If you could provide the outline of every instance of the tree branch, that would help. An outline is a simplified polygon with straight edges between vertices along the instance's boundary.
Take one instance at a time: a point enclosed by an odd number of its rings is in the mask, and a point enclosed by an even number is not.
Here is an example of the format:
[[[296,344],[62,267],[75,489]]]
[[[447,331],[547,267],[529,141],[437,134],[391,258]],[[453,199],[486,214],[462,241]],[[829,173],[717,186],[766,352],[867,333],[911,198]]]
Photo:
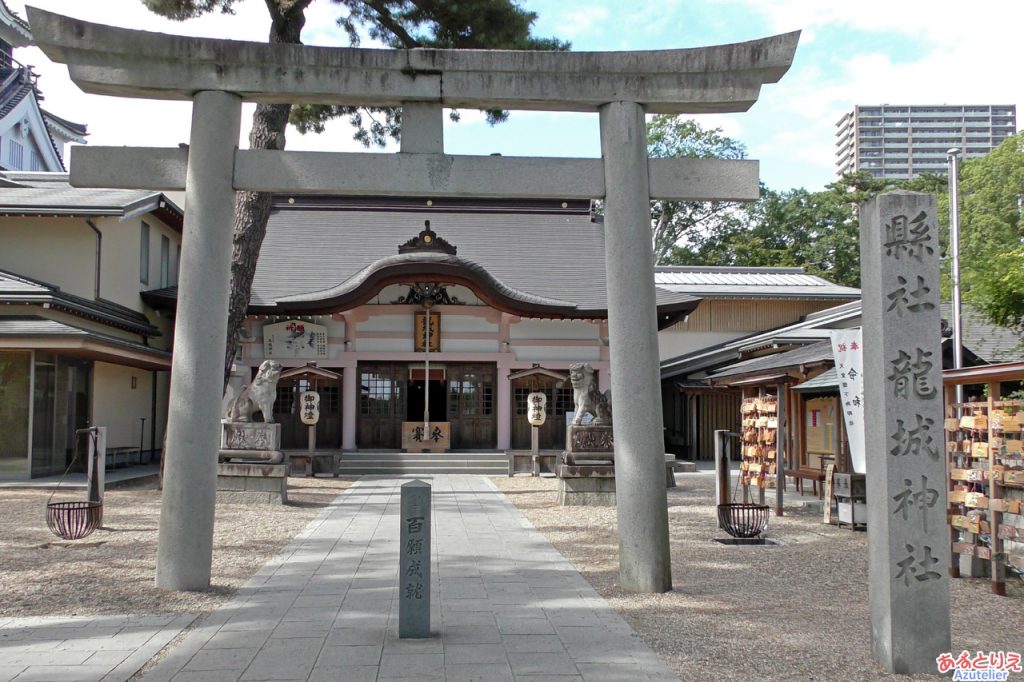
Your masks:
[[[378,0],[364,0],[366,6],[374,11],[377,15],[379,23],[394,35],[408,48],[421,47],[421,43],[410,35],[406,30],[394,17],[387,8],[385,3]]]

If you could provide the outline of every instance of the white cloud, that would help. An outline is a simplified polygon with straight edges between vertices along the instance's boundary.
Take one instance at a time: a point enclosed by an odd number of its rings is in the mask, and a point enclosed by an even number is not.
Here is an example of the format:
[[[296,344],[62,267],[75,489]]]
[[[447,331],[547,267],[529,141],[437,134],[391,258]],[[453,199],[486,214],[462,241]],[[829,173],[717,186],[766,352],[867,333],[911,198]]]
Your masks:
[[[88,125],[90,145],[174,146],[189,139],[191,109],[189,103],[106,97],[82,93],[71,81],[65,65],[51,63],[38,48],[17,49],[15,56],[20,62],[33,65],[40,76],[39,85],[45,97],[43,106],[59,116]],[[180,23],[162,18],[146,10],[139,0],[107,0],[85,3],[80,0],[29,0],[33,6],[88,21],[164,33],[265,42],[269,33],[270,20],[263,0],[245,0],[236,4],[234,15],[212,14]],[[352,128],[343,120],[330,122],[322,135],[302,135],[291,126],[287,132],[288,148],[302,150],[363,151],[363,147],[352,139]],[[303,33],[304,42],[345,46],[347,39],[335,22],[339,9],[331,3],[319,2],[310,7]],[[241,145],[246,146],[253,105],[245,105],[243,109]],[[9,7],[25,18],[24,2],[8,2]]]
[[[925,4],[884,0],[863,0],[859,3],[804,0],[721,0],[720,5],[740,5],[766,20],[768,33],[804,29],[794,66],[779,84],[765,88],[751,115],[780,122],[779,131],[752,146],[752,156],[761,154],[767,168],[803,164],[802,183],[819,176],[818,186],[834,178],[834,144],[835,122],[856,104],[1015,104],[1024,112],[1024,81],[1013,71],[1020,58],[1019,32],[1024,16],[1024,4],[981,1],[966,5],[959,1],[942,0]],[[812,46],[807,41],[807,29],[819,38]],[[823,43],[825,32],[836,44]]]

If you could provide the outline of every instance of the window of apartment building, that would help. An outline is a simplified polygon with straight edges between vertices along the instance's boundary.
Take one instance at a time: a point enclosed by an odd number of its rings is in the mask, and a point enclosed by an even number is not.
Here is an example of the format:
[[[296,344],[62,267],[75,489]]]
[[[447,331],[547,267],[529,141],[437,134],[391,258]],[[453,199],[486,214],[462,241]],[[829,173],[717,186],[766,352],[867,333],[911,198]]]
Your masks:
[[[14,140],[9,140],[9,149],[8,160],[10,168],[19,170],[22,169],[23,157],[23,146],[18,142]]]
[[[161,235],[160,262],[160,286],[165,287],[169,286],[170,268],[170,243],[169,238],[165,235]]]
[[[142,284],[149,284],[149,254],[150,232],[150,226],[145,222],[141,222],[140,250],[140,280]]]

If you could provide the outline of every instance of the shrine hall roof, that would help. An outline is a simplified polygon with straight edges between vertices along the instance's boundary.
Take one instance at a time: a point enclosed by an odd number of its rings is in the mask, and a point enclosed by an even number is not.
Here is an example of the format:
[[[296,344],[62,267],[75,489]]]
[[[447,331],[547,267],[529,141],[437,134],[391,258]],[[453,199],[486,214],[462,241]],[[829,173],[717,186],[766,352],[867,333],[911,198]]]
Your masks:
[[[655,269],[655,280],[657,285],[671,291],[710,298],[784,298],[857,300],[860,296],[859,289],[837,285],[823,278],[807,274],[801,267],[747,267],[725,266],[660,266]]]
[[[831,341],[823,341],[798,347],[788,351],[749,359],[738,362],[721,369],[712,374],[710,378],[712,382],[718,382],[733,377],[750,375],[808,365],[831,363],[833,359]]]
[[[590,201],[507,200],[503,201],[349,198],[297,196],[280,198],[275,203],[254,278],[250,311],[260,313],[303,311],[340,306],[357,307],[380,289],[382,283],[393,283],[403,276],[406,282],[451,273],[461,275],[497,307],[522,308],[524,313],[544,317],[605,317],[607,306],[603,220],[591,213]],[[457,254],[399,253],[397,247],[422,231],[426,218],[437,235],[457,248]],[[657,288],[660,322],[694,308],[699,300],[693,295]]]

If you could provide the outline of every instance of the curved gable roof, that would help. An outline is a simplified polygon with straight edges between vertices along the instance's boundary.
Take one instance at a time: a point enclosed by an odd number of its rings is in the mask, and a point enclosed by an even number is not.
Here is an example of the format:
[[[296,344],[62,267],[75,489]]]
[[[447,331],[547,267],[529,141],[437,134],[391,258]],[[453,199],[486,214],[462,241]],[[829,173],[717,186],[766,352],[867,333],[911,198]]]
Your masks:
[[[251,309],[255,312],[325,311],[357,306],[389,283],[435,280],[470,285],[483,300],[496,308],[547,317],[606,317],[607,303],[603,223],[591,217],[589,201],[479,201],[473,202],[367,198],[357,201],[315,197],[293,197],[294,205],[281,198],[271,215],[252,287]],[[421,231],[426,216],[437,234],[458,248],[458,255],[420,253],[398,254],[398,246]],[[658,306],[662,316],[690,311],[700,299],[691,295],[658,289]]]

